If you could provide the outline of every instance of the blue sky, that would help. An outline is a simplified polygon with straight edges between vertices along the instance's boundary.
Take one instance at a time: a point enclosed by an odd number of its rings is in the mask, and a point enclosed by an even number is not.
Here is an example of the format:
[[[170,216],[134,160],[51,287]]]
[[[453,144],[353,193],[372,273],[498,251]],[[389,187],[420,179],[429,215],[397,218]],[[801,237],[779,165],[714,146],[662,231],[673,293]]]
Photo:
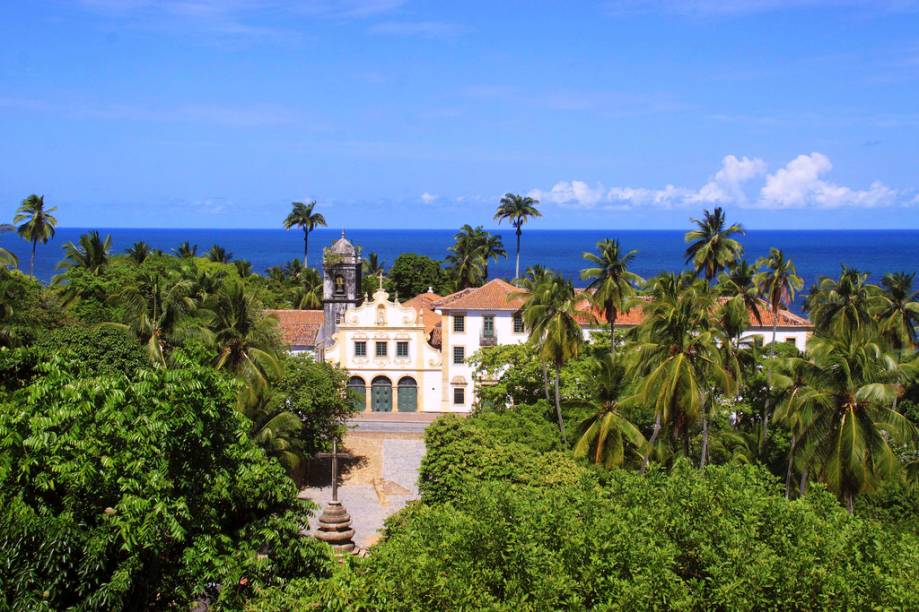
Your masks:
[[[5,3],[0,31],[0,220],[7,221],[22,198],[36,191],[58,207],[61,225],[113,227],[278,227],[292,200],[316,199],[332,227],[455,227],[467,222],[489,226],[497,199],[507,190],[539,197],[545,215],[533,228],[681,228],[704,208],[721,205],[749,228],[919,228],[919,0],[642,0],[598,2],[423,2],[407,0],[76,0]]]

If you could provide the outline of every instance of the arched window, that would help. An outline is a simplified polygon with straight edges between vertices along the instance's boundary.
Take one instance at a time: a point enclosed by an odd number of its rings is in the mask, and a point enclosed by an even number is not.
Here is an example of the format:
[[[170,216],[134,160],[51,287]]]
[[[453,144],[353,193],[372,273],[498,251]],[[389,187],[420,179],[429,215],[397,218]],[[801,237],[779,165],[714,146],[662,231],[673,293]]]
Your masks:
[[[353,376],[348,381],[347,388],[355,409],[362,412],[366,409],[366,385],[364,380],[358,376]]]

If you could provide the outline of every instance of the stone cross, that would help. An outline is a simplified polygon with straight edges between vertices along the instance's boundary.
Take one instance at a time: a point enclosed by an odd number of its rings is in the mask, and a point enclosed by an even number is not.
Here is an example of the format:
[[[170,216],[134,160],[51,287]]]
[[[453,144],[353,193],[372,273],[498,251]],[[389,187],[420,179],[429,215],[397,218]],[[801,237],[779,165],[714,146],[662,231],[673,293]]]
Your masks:
[[[383,272],[379,270],[378,275],[379,289],[383,289]]]
[[[338,499],[337,495],[338,489],[338,485],[337,481],[338,477],[338,459],[349,459],[353,458],[353,455],[346,453],[341,453],[337,452],[337,441],[333,439],[333,447],[331,453],[321,452],[316,454],[317,458],[331,458],[331,469],[332,501],[337,503]]]

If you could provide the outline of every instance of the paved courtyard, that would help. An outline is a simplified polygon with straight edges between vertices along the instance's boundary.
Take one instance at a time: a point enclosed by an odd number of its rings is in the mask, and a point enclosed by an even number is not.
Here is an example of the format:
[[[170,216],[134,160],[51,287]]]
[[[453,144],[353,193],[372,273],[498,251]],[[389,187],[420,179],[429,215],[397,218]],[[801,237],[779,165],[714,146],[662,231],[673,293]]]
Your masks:
[[[344,450],[354,456],[354,460],[340,460],[339,499],[352,517],[352,526],[355,531],[354,542],[361,548],[367,548],[378,540],[385,519],[402,508],[410,501],[418,498],[417,480],[419,467],[424,453],[424,429],[438,415],[389,413],[382,415],[362,415],[349,423],[349,430],[343,441]],[[310,499],[322,507],[331,499],[330,460],[313,460],[307,486],[300,491],[300,497]],[[310,528],[315,529],[317,520],[314,516]]]

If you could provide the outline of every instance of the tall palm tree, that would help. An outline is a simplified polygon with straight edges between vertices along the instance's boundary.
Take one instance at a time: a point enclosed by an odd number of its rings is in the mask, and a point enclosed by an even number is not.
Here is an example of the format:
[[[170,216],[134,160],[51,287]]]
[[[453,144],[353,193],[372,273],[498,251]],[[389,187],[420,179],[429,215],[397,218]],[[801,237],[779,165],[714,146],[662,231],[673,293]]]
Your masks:
[[[152,253],[149,245],[142,241],[137,241],[124,252],[129,258],[137,264],[143,263]]]
[[[722,363],[713,315],[715,299],[706,282],[696,281],[687,287],[679,276],[666,273],[651,282],[652,300],[644,305],[644,319],[637,329],[638,345],[630,368],[632,374],[640,379],[633,401],[652,407],[655,414],[655,424],[643,468],[647,467],[661,428],[669,432],[672,443],[682,443],[682,454],[688,457],[690,450],[690,430],[704,414],[714,392],[729,394],[733,391],[734,380]]]
[[[615,354],[615,323],[619,313],[628,310],[630,299],[636,294],[635,285],[644,282],[642,278],[628,269],[630,264],[639,251],[633,250],[623,254],[618,241],[606,239],[597,243],[598,254],[586,252],[581,256],[595,266],[581,270],[581,279],[591,280],[587,288],[589,298],[594,307],[603,311],[610,329],[610,353]]]
[[[236,260],[232,262],[236,268],[238,274],[240,278],[246,278],[252,275],[252,264],[247,260]]]
[[[304,233],[304,254],[303,263],[304,267],[308,267],[308,240],[309,234],[317,227],[328,225],[323,215],[314,211],[316,204],[315,200],[307,204],[300,202],[292,202],[292,210],[284,220],[283,225],[286,230],[290,230],[293,227],[298,227],[302,229]]]
[[[189,241],[184,241],[173,251],[177,256],[181,258],[192,258],[196,256],[198,248],[196,244],[194,245],[190,244]]]
[[[364,278],[377,278],[381,273],[385,274],[385,263],[381,261],[377,253],[373,252],[370,252],[367,258],[363,259],[362,264]]]
[[[231,281],[224,284],[221,288],[209,301],[207,309],[211,315],[208,325],[210,336],[217,351],[216,368],[229,370],[246,382],[255,390],[265,390],[270,375],[279,373],[279,365],[275,352],[277,347],[276,321],[261,315],[262,309],[252,296],[246,293],[242,284],[236,281]]]
[[[150,359],[155,365],[166,366],[167,347],[173,343],[178,329],[186,315],[194,311],[197,306],[191,296],[192,284],[189,280],[164,277],[157,273],[147,273],[141,275],[136,284],[129,287],[122,294],[122,301],[129,306],[126,324],[112,324],[130,330],[138,337],[145,346]]]
[[[811,291],[804,306],[814,322],[816,332],[820,334],[828,333],[836,335],[859,329],[872,330],[876,325],[874,313],[879,301],[879,289],[868,282],[868,274],[843,265],[839,279],[823,277]]]
[[[718,273],[730,265],[743,254],[743,246],[731,236],[744,235],[743,227],[739,224],[727,225],[726,217],[722,208],[718,207],[711,212],[705,209],[703,219],[690,219],[698,227],[686,233],[684,239],[688,246],[685,253],[687,263],[692,263],[698,276],[701,272],[710,285],[713,279],[717,277]]]
[[[515,229],[516,239],[515,280],[520,278],[520,259],[522,227],[530,218],[541,217],[541,213],[535,206],[540,202],[533,198],[510,193],[506,193],[501,199],[494,217],[499,223],[503,220],[508,220]]]
[[[908,348],[915,349],[917,344],[917,329],[919,329],[919,290],[913,291],[913,284],[915,277],[915,273],[887,273],[882,279],[877,311],[880,329],[893,348],[898,349]]]
[[[18,259],[15,254],[8,250],[4,248],[0,247],[0,268],[14,267],[18,267]]]
[[[812,396],[802,393],[807,389],[808,377],[813,375],[811,362],[803,357],[792,357],[780,360],[775,375],[774,384],[778,397],[775,420],[790,429],[791,435],[786,471],[786,498],[790,498],[793,472],[798,458],[799,441],[804,431],[813,424],[816,406]],[[801,473],[801,494],[804,494],[806,467]]]
[[[70,242],[64,245],[65,258],[58,264],[57,268],[64,269],[81,268],[86,270],[94,276],[99,275],[108,264],[111,247],[111,236],[107,235],[103,240],[98,231],[94,230],[80,236],[77,244]]]
[[[915,443],[917,432],[915,426],[901,414],[889,407],[896,392],[899,363],[878,344],[865,329],[854,329],[829,337],[814,336],[810,339],[807,352],[811,361],[800,401],[814,406],[814,419],[801,433],[799,444],[802,460],[816,470],[817,474],[839,497],[849,511],[853,512],[855,498],[895,471],[899,462],[890,446],[890,442]]]
[[[577,299],[572,283],[554,274],[549,276],[531,292],[520,293],[528,298],[522,310],[522,317],[527,328],[530,332],[529,341],[536,349],[541,359],[554,365],[554,395],[557,418],[562,442],[566,442],[560,395],[560,374],[562,366],[570,359],[579,355],[583,342],[581,329],[576,319],[577,313]]]
[[[51,214],[55,211],[56,207],[45,208],[44,197],[33,194],[23,200],[13,220],[14,223],[21,223],[17,230],[20,237],[32,243],[32,250],[30,262],[30,276],[34,277],[34,268],[37,244],[40,240],[45,245],[55,234],[57,219]]]
[[[232,259],[232,253],[228,251],[220,245],[215,244],[206,252],[205,256],[209,261],[220,263],[229,263]]]
[[[590,457],[594,464],[602,464],[609,468],[621,466],[625,460],[626,450],[630,448],[640,454],[647,442],[637,427],[622,415],[618,402],[619,395],[622,389],[624,374],[622,366],[616,363],[613,355],[607,354],[599,357],[591,375],[590,384],[597,394],[596,412],[583,420],[579,427],[580,436],[574,447],[574,457]]]
[[[527,269],[526,277],[518,281],[521,288],[520,295],[528,295],[533,293],[544,283],[553,279],[554,273],[539,264],[535,264]],[[551,402],[548,372],[548,367],[546,361],[540,357],[540,364],[543,377],[545,397],[547,402]]]

